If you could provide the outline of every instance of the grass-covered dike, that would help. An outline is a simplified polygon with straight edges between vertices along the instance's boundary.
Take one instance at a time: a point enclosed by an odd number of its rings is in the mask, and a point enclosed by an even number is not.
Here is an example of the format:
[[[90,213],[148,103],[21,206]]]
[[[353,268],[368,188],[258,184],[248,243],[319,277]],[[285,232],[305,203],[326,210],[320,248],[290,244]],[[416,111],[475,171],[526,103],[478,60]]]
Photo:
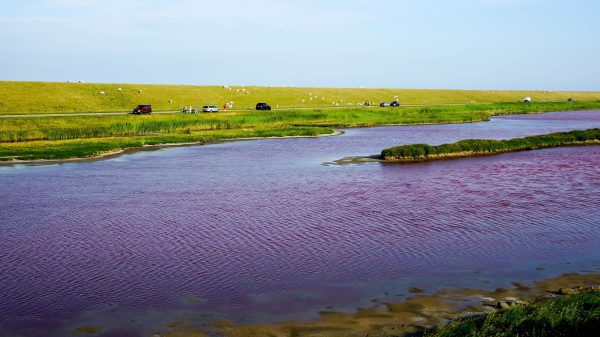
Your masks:
[[[439,159],[465,157],[487,155],[499,153],[521,151],[554,147],[579,145],[596,144],[600,143],[600,129],[594,128],[595,129],[579,130],[518,138],[506,140],[468,139],[449,144],[444,144],[435,146],[431,146],[426,144],[417,144],[398,146],[385,149],[381,152],[380,160],[393,161],[408,162]]]
[[[221,108],[226,102],[234,102],[233,109],[254,109],[257,102],[266,101],[274,108],[297,108],[356,107],[367,101],[377,105],[383,101],[389,102],[397,98],[403,104],[424,104],[428,105],[447,104],[479,104],[519,102],[526,96],[531,96],[534,102],[565,102],[570,98],[576,101],[600,101],[600,92],[524,90],[448,90],[426,89],[364,88],[319,88],[297,87],[263,87],[251,85],[229,85],[213,86],[91,83],[35,82],[0,81],[0,114],[22,114],[130,111],[139,104],[152,104],[154,111],[174,111],[186,105],[197,105],[214,104]]]
[[[439,328],[435,331],[426,335],[428,337],[512,337],[516,336],[529,337],[552,337],[556,336],[573,337],[596,336],[600,330],[600,290],[590,289],[578,294],[566,296],[555,299],[543,299],[527,305],[519,305],[481,317],[470,318],[456,321],[448,325]]]

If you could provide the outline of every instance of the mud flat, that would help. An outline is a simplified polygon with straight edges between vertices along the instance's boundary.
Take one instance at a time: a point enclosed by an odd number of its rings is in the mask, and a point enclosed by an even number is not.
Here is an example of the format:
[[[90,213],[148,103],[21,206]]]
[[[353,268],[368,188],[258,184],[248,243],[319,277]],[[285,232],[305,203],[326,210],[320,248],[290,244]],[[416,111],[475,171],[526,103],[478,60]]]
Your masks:
[[[241,325],[225,320],[217,321],[206,327],[194,327],[194,322],[184,320],[171,323],[155,333],[155,336],[172,337],[200,337],[216,335],[230,337],[287,336],[309,337],[316,336],[346,337],[371,336],[387,337],[396,336],[421,336],[427,333],[432,333],[436,327],[444,326],[456,320],[460,321],[473,319],[517,307],[526,307],[530,304],[590,292],[597,298],[600,291],[600,274],[567,273],[555,278],[537,281],[529,286],[516,281],[512,283],[513,287],[488,290],[470,288],[458,289],[442,289],[429,294],[423,289],[409,288],[406,300],[398,302],[382,302],[378,299],[373,299],[373,308],[359,308],[355,313],[344,313],[332,311],[322,311],[318,319],[308,322],[284,322],[276,324],[254,325]]]

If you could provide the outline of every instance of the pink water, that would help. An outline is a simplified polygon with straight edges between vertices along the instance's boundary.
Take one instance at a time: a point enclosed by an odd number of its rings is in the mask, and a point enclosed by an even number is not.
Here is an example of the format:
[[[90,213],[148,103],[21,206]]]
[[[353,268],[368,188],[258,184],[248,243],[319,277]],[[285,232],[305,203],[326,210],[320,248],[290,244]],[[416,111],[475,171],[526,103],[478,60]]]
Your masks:
[[[371,299],[399,300],[412,285],[429,291],[445,287],[507,287],[514,280],[529,281],[570,271],[600,271],[600,146],[551,149],[410,165],[365,164],[340,166],[323,164],[347,156],[376,154],[386,146],[422,142],[436,144],[468,138],[507,138],[600,126],[600,111],[496,117],[491,122],[459,125],[392,127],[347,130],[343,136],[314,139],[260,140],[168,149],[124,155],[114,159],[83,163],[0,167],[0,336],[70,336],[74,327],[88,324],[105,327],[104,336],[146,336],[168,322],[189,317],[201,324],[225,317],[242,323],[314,318],[319,310],[346,310],[373,305]]]

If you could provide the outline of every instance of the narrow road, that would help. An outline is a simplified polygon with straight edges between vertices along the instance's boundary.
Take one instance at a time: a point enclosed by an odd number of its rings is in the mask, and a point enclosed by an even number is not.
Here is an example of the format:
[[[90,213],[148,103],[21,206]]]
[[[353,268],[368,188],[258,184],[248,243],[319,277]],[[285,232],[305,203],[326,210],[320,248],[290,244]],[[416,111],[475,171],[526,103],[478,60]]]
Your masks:
[[[6,118],[49,117],[85,116],[119,115],[131,114],[131,112],[84,112],[78,113],[72,112],[74,113],[58,113],[36,114],[6,114],[4,115],[0,114],[0,118]],[[380,108],[377,104],[370,107],[357,106],[315,107],[306,107],[284,108],[273,108],[274,111],[281,110],[303,110],[326,109],[347,109]],[[467,105],[472,103],[444,103],[440,104],[402,104],[401,107],[430,106],[440,106],[463,105]],[[151,114],[168,114],[181,113],[180,111],[155,111]],[[253,109],[228,109],[227,112],[233,112],[254,111]],[[486,102],[477,102],[477,104],[493,104]],[[386,107],[392,109],[395,107]],[[224,112],[224,110],[220,110],[220,112]]]

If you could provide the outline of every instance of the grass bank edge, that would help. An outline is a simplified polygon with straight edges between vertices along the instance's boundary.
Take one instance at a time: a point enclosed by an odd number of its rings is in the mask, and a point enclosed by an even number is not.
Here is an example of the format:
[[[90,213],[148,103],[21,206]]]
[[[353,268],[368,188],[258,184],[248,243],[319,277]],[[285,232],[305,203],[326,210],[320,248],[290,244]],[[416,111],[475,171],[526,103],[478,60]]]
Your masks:
[[[600,330],[600,290],[588,290],[579,294],[550,299],[539,299],[533,303],[526,305],[521,305],[486,315],[454,321],[431,332],[427,333],[425,337],[484,337],[535,336],[539,337],[560,336],[591,336]]]
[[[431,146],[427,144],[417,144],[405,145],[387,148],[381,151],[380,159],[389,162],[410,162],[479,156],[490,155],[509,152],[525,151],[530,150],[564,146],[570,146],[593,145],[600,144],[600,129],[594,128],[585,130],[576,130],[568,132],[558,132],[549,134],[532,136],[505,140],[471,139],[463,140],[453,143]]]
[[[253,130],[227,130],[196,132],[191,134],[170,134],[150,136],[115,137],[91,138],[51,141],[37,141],[10,143],[0,143],[0,162],[5,164],[52,161],[81,160],[86,160],[106,157],[131,150],[154,147],[171,146],[178,146],[211,143],[225,141],[293,137],[314,137],[338,134],[333,129],[315,127],[311,128],[300,128]]]

